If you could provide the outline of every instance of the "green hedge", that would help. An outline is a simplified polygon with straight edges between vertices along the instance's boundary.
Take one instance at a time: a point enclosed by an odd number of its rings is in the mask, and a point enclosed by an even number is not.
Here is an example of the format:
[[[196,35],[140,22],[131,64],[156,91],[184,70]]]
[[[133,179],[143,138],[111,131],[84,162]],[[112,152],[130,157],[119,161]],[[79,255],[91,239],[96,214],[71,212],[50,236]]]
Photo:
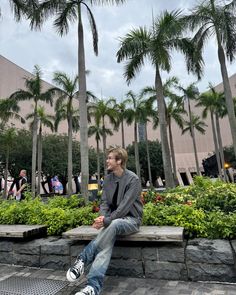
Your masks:
[[[51,199],[46,203],[42,201],[39,197],[32,199],[28,193],[26,200],[19,202],[13,200],[11,201],[2,200],[0,203],[0,224],[43,224],[48,226],[47,231],[48,235],[59,235],[65,231],[80,225],[91,225],[98,214],[93,212],[93,205],[91,204],[84,206],[84,200],[74,195],[69,198],[58,196]]]
[[[185,229],[185,235],[191,238],[196,237],[204,237],[212,239],[221,238],[231,239],[236,237],[236,184],[232,183],[226,183],[219,180],[213,182],[210,178],[200,177],[195,177],[193,184],[187,187],[178,187],[161,194],[151,191],[142,193],[142,198],[145,205],[143,223],[146,225],[166,225],[183,226]]]
[[[144,204],[144,208],[143,225],[164,225],[183,226],[185,229],[185,235],[190,238],[197,237],[204,237],[213,239],[218,238],[222,238],[229,239],[236,238],[236,185],[220,181],[212,182],[210,178],[196,177],[193,184],[187,187],[179,187],[165,192],[161,194],[151,190],[147,192],[142,193],[142,200]],[[75,195],[68,198],[60,196],[54,197],[47,202],[43,202],[40,198],[32,198],[28,192],[26,200],[19,202],[12,200],[13,201],[0,200],[0,224],[46,224],[48,228],[48,235],[59,235],[65,231],[80,225],[92,225],[94,218],[98,217],[97,208],[97,203],[85,205],[83,198],[79,198]]]

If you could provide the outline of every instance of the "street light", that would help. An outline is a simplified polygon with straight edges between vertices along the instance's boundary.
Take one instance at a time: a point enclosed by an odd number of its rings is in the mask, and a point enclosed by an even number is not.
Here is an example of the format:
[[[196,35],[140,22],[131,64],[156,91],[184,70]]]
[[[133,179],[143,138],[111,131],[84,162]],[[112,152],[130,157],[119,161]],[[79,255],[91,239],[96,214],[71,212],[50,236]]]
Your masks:
[[[224,168],[227,169],[230,167],[230,164],[225,162],[224,164]]]

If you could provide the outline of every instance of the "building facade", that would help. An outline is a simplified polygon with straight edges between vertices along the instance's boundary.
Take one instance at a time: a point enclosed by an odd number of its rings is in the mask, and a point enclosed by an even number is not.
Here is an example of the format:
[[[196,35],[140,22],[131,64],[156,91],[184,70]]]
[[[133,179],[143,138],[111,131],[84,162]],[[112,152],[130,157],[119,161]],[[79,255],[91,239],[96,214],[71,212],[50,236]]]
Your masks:
[[[192,139],[189,133],[182,135],[182,131],[174,122],[172,128],[178,176],[179,183],[182,185],[192,182],[193,175],[196,174],[196,167],[193,149]],[[0,55],[0,99],[9,97],[14,92],[19,89],[24,89],[24,77],[32,77],[32,74]],[[199,134],[196,130],[196,140],[199,162],[201,171],[203,171],[202,160],[210,155],[214,152],[214,144],[210,119],[209,117],[204,121],[207,125],[205,135]],[[232,139],[229,126],[228,117],[227,117],[220,120],[222,135],[223,146],[227,146],[232,144]],[[121,131],[114,131],[114,135],[107,138],[107,146],[114,145],[121,145]],[[158,129],[154,130],[151,123],[148,121],[148,131],[147,138],[150,140],[160,140],[160,133]],[[133,126],[129,126],[125,125],[125,145],[131,144],[134,141]],[[21,108],[21,112],[22,116],[29,114],[34,109],[30,102],[23,102],[20,104]],[[236,74],[230,77],[230,84],[233,96],[236,96]],[[191,102],[193,112],[201,117],[202,109],[195,107],[195,102]],[[67,133],[67,124],[65,122],[60,124],[60,133]],[[223,91],[223,85],[222,83],[214,87],[218,91]],[[43,87],[46,89],[53,86],[49,83],[43,81]],[[27,128],[19,122],[14,121],[14,124],[20,128]],[[54,110],[48,105],[46,105],[48,113],[53,114]],[[89,144],[95,146],[95,138],[89,138]],[[140,127],[140,136],[143,136],[143,131]],[[75,136],[79,141],[79,134],[75,134]]]

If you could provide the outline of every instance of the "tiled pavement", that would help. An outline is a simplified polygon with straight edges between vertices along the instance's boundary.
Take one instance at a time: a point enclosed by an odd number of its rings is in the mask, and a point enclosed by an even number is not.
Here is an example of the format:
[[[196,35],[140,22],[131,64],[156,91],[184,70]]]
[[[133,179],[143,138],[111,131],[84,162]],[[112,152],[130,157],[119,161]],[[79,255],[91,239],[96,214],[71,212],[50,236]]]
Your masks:
[[[209,294],[214,295],[236,295],[236,284],[218,283],[171,281],[167,281],[154,279],[136,278],[112,277],[106,277],[102,295],[177,295],[205,295]],[[84,286],[85,278],[82,283],[67,283],[65,277],[65,271],[57,271],[45,269],[32,268],[15,266],[3,265],[0,264],[0,295],[16,295],[24,294],[43,295],[47,293],[42,290],[38,293],[35,293],[24,291],[24,293],[19,293],[19,291],[11,290],[11,292],[3,291],[3,286],[8,280],[15,279],[21,282],[31,281],[36,280],[36,281],[49,282],[49,280],[53,280],[54,285],[57,281],[64,282],[65,286],[58,292],[52,294],[59,295],[72,295],[82,287]]]

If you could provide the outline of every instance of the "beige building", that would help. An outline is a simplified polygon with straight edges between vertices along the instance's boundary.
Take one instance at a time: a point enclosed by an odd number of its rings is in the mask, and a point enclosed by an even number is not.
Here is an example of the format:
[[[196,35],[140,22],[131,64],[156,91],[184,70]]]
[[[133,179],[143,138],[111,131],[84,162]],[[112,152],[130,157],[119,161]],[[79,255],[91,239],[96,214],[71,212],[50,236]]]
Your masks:
[[[181,131],[177,125],[173,124],[174,145],[176,157],[176,161],[178,173],[178,177],[180,184],[183,184],[183,180],[187,179],[191,184],[192,180],[192,176],[196,171],[196,166],[194,157],[192,140],[189,134],[182,135]],[[28,77],[33,76],[28,72],[0,55],[0,98],[6,98],[19,89],[24,87],[24,77]],[[205,136],[196,132],[196,139],[199,162],[201,166],[202,160],[210,155],[214,150],[213,138],[210,119],[209,117],[206,121],[207,126]],[[221,119],[222,142],[224,146],[232,144],[232,140],[229,127],[228,118]],[[113,136],[107,138],[107,145],[121,145],[121,133],[115,131]],[[133,126],[125,126],[125,144],[127,145],[132,143],[134,138],[133,133]],[[160,139],[160,134],[158,130],[153,130],[151,124],[148,125],[148,139],[153,140]],[[30,113],[33,109],[30,102],[21,102],[21,111],[23,115]],[[236,96],[236,74],[230,77],[230,83],[233,96]],[[67,127],[66,123],[62,123],[59,128],[61,133],[67,133]],[[222,83],[214,87],[218,91],[222,91],[223,87]],[[195,108],[194,113],[201,115],[201,108]],[[89,138],[89,144],[95,146],[95,141],[93,138]],[[52,85],[44,81],[43,80],[43,85],[46,89]],[[53,109],[47,104],[48,113],[53,113]],[[18,122],[14,122],[17,127],[25,127]],[[74,136],[79,140],[79,135],[77,134]],[[191,106],[194,108],[194,101]],[[203,172],[203,167],[200,168]]]

